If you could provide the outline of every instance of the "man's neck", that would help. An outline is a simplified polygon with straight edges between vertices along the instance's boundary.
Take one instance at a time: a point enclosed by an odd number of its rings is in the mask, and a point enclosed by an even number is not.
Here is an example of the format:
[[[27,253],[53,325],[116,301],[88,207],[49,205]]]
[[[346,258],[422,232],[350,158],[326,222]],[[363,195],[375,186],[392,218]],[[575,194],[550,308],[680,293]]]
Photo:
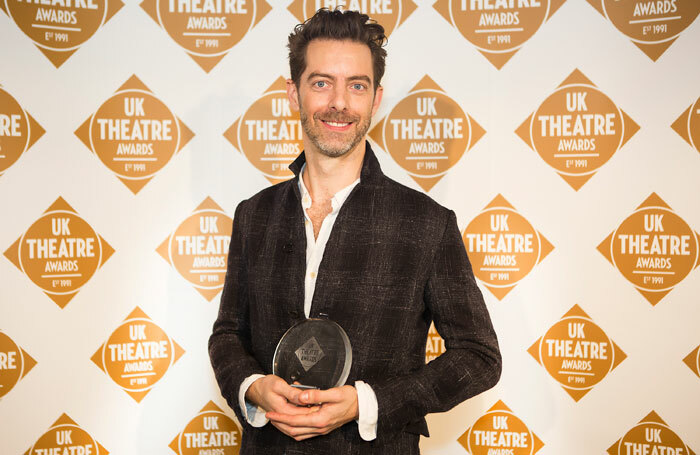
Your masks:
[[[313,201],[328,201],[340,190],[348,186],[360,177],[365,151],[365,141],[363,140],[355,149],[340,157],[332,158],[315,151],[306,150],[306,164],[302,177]]]

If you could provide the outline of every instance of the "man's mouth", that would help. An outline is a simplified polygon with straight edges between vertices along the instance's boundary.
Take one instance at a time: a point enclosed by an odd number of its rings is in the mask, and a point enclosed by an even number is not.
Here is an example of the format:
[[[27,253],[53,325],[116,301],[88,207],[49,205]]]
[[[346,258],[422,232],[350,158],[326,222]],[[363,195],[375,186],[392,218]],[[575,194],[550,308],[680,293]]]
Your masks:
[[[318,113],[314,116],[316,120],[323,124],[328,130],[339,132],[346,132],[351,126],[360,120],[353,115],[348,115],[343,113],[331,112],[324,112],[322,113]]]
[[[344,132],[348,130],[354,122],[342,121],[334,121],[321,119],[321,121],[328,130],[339,132]]]

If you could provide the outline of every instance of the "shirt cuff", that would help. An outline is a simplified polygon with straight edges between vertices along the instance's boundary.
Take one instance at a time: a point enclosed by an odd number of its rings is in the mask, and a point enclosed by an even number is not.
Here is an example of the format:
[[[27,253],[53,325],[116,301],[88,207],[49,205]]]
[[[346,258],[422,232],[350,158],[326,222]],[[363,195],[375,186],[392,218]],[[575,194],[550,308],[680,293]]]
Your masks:
[[[371,441],[376,439],[376,435],[378,416],[378,405],[376,396],[371,386],[362,381],[355,381],[355,387],[357,391],[358,403],[358,419],[356,420],[361,438],[366,441]]]
[[[239,405],[243,415],[249,424],[254,427],[261,427],[267,424],[270,420],[265,417],[265,410],[262,408],[245,399],[245,395],[249,387],[258,379],[265,376],[261,374],[253,374],[245,379],[242,383],[239,389]]]

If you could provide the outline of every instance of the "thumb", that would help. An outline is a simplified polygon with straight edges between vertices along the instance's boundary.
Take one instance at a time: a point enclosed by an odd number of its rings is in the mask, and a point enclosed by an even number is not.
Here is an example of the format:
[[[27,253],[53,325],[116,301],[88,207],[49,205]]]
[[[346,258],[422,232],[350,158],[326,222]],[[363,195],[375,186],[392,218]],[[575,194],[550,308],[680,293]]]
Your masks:
[[[315,404],[321,403],[320,390],[316,389],[312,389],[310,390],[306,390],[302,391],[299,395],[299,399],[300,403],[304,405]]]
[[[285,383],[284,385],[281,385],[281,389],[280,391],[283,396],[291,403],[299,405],[300,404],[299,397],[302,391]]]

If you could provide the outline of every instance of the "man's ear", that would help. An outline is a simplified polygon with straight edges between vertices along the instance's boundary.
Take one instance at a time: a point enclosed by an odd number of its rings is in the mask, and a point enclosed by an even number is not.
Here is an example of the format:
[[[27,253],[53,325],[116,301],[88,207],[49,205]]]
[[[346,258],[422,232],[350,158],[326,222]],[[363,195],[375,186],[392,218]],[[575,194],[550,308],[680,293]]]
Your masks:
[[[381,85],[376,88],[373,101],[372,110],[372,116],[374,117],[376,113],[381,102],[381,101],[383,94],[383,88]]]
[[[291,108],[295,111],[299,111],[299,102],[298,93],[296,85],[293,80],[287,78],[286,85],[287,97]]]

